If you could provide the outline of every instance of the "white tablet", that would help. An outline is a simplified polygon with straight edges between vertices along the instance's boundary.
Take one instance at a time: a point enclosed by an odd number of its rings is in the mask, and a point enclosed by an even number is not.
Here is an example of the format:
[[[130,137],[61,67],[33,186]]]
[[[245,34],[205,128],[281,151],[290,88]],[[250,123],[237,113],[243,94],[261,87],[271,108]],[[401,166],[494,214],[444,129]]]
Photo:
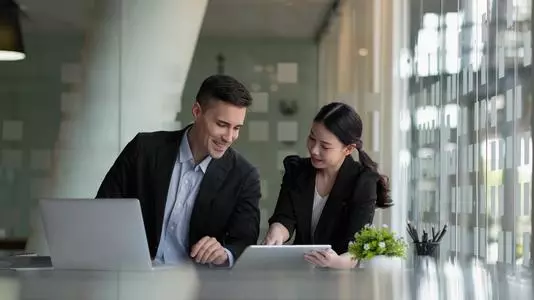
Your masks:
[[[275,245],[252,245],[247,247],[234,265],[233,269],[238,270],[264,270],[268,269],[273,270],[282,270],[305,269],[310,267],[310,264],[304,258],[304,254],[314,250],[317,251],[330,249],[332,245]]]

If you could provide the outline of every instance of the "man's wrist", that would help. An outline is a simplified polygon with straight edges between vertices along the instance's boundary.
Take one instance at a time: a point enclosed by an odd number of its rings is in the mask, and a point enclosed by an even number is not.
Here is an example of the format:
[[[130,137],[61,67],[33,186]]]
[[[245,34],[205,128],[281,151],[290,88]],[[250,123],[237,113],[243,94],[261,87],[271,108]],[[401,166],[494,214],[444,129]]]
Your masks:
[[[230,268],[233,267],[234,262],[234,258],[232,252],[226,248],[223,248],[223,249],[225,252],[227,257],[225,265]]]
[[[234,262],[233,256],[231,251],[226,248],[223,248],[225,255],[226,258],[224,262],[220,264],[210,263],[210,266],[215,267],[230,268],[233,266]]]

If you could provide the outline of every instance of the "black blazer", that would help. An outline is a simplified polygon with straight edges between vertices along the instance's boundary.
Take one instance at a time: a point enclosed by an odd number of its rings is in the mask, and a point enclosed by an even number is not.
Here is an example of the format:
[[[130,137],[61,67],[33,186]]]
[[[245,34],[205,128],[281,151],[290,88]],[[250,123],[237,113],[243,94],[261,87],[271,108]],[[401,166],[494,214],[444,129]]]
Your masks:
[[[214,237],[233,254],[236,260],[248,245],[256,244],[259,233],[260,214],[258,204],[261,197],[258,171],[233,149],[229,148],[222,157],[211,161],[202,180],[192,213],[190,222],[189,239],[190,247],[205,236]],[[185,128],[179,131],[167,132],[139,133],[126,146],[105,177],[97,193],[97,198],[139,198],[151,256],[155,257],[160,239],[167,195],[173,168]]]
[[[367,224],[372,223],[377,199],[377,186],[379,175],[364,167],[349,155],[343,162],[316,227],[315,234],[311,234],[311,223],[315,185],[316,169],[312,166],[310,158],[301,158],[295,155],[284,158],[285,173],[283,177],[281,188],[273,216],[269,220],[269,224],[276,222],[283,224],[291,234],[296,231],[294,244],[330,244],[335,251],[339,254],[347,252],[349,242],[353,240],[355,233],[360,231]]]

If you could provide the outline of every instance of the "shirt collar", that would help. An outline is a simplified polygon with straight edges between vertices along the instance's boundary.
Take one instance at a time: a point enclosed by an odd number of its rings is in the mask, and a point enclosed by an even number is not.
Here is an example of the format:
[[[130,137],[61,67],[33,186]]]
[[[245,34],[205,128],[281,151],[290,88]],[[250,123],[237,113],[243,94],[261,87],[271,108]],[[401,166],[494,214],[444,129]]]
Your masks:
[[[179,152],[179,162],[182,163],[190,161],[192,163],[194,163],[194,159],[193,156],[187,136],[190,130],[191,129],[187,129],[183,135],[180,145]],[[199,166],[203,173],[206,173],[208,166],[211,161],[212,157],[208,155],[201,162],[195,166],[196,170]]]

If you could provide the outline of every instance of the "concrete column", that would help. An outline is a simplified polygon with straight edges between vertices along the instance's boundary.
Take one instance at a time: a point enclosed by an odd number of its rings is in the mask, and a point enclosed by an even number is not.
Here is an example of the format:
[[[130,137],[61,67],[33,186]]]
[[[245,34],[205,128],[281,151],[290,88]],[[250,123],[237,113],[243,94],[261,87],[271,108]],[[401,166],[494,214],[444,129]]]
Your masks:
[[[530,214],[531,218],[531,224],[530,245],[530,266],[534,266],[534,236],[533,238],[534,232],[534,177],[532,177],[531,184],[532,191],[531,198],[531,210]],[[531,105],[530,123],[531,127],[531,132],[534,132],[534,105]],[[531,42],[534,38],[534,28],[531,22],[531,27],[530,31],[531,33]],[[534,16],[534,5],[531,5],[531,17]],[[532,168],[532,172],[533,176],[534,176],[534,163],[531,162]],[[531,47],[532,55],[534,55],[534,47]],[[531,76],[531,80],[532,80],[534,84],[534,76]],[[531,278],[534,284],[534,277]],[[531,151],[534,151],[534,150],[531,146]]]
[[[82,113],[75,118],[62,123],[64,129],[56,150],[54,185],[50,194],[56,197],[94,197],[103,177],[124,146],[140,131],[178,129],[174,117],[181,109],[180,99],[197,41],[208,0],[157,0],[153,1],[135,0],[96,0],[94,8],[94,24],[90,25],[81,65],[82,80],[80,85],[72,88],[83,97]]]
[[[59,138],[55,148],[51,184],[43,190],[43,197],[79,198],[94,197],[103,178],[122,149],[137,132],[145,131],[177,129],[178,125],[174,121],[176,113],[181,110],[181,96],[207,6],[207,0],[95,0],[93,24],[89,26],[80,66],[70,67],[66,78],[70,83],[66,85],[67,92],[82,99],[80,113],[62,117]],[[31,215],[29,236],[27,250],[43,255],[50,255],[38,211],[34,209]]]

